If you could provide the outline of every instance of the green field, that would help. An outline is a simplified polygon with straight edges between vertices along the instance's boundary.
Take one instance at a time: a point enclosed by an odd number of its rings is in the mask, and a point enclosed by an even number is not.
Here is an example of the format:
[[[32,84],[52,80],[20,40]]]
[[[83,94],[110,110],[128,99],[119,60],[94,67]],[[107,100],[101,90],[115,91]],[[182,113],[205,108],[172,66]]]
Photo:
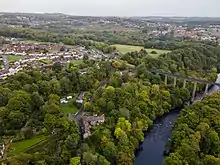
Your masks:
[[[24,151],[30,147],[40,142],[46,138],[45,136],[37,136],[39,137],[30,138],[32,139],[27,139],[22,141],[16,142],[14,142],[10,144],[10,148],[14,149],[8,152],[8,156],[12,156],[20,153]]]
[[[129,52],[137,51],[141,51],[140,50],[145,48],[141,46],[139,46],[125,45],[115,44],[117,45],[113,45],[111,46],[115,46],[118,51],[123,54],[125,54]],[[147,52],[149,52],[147,53],[153,57],[157,57],[162,54],[170,52],[169,50],[152,49],[146,49]],[[153,54],[150,52],[155,51],[157,52],[157,54]]]
[[[70,114],[75,114],[78,110],[75,106],[71,106],[70,104],[60,104],[61,111],[66,114],[72,113]]]
[[[17,61],[25,57],[25,56],[11,55],[7,55],[8,62],[9,61]]]
[[[72,63],[76,66],[81,65],[79,64],[83,63],[83,60],[72,60],[71,63]]]
[[[52,60],[50,59],[43,59],[38,61],[42,62],[40,63],[48,64],[52,64]]]

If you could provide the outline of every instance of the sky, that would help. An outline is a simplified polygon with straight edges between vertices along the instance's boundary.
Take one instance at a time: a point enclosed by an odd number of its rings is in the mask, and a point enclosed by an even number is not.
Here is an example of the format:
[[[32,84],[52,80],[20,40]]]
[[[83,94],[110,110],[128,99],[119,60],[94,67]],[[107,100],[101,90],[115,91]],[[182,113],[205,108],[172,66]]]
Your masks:
[[[99,16],[185,16],[189,17],[193,16],[208,17],[220,17],[220,11],[218,7],[220,6],[220,0],[0,0],[0,12],[12,12],[45,13],[62,13],[74,15]]]

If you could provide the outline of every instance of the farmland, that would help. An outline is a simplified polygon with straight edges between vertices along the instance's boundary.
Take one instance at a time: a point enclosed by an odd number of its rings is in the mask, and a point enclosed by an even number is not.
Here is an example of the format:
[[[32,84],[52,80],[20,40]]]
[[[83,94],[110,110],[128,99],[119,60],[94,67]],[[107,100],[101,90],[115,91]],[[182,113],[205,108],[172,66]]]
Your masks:
[[[118,44],[114,45],[111,46],[115,46],[118,51],[123,54],[125,54],[129,52],[137,51],[141,51],[140,50],[145,48],[141,46],[139,46],[125,45],[121,45]],[[152,49],[151,49],[145,49],[148,53],[149,55],[153,57],[157,57],[162,54],[170,52],[169,50]]]

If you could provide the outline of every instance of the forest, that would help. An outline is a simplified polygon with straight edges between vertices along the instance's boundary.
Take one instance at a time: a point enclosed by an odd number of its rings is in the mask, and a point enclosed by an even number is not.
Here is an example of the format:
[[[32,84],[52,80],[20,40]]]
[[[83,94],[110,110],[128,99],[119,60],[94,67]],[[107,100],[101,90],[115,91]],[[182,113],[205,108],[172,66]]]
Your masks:
[[[49,164],[90,165],[115,165],[133,165],[135,152],[143,141],[146,133],[151,127],[155,119],[162,116],[177,107],[182,107],[190,98],[193,84],[187,82],[187,88],[182,88],[183,82],[178,81],[175,89],[172,85],[173,79],[167,80],[170,85],[164,86],[164,76],[153,74],[148,69],[154,69],[215,82],[220,66],[220,50],[219,46],[202,43],[192,43],[187,46],[177,47],[172,51],[157,58],[153,58],[147,54],[146,49],[121,55],[120,59],[93,61],[85,58],[82,64],[76,66],[72,63],[66,66],[56,63],[48,70],[26,70],[12,76],[1,82],[0,93],[0,136],[8,145],[6,146],[8,151],[3,160],[5,164],[20,165],[31,163],[41,165]],[[209,97],[202,102],[190,106],[183,110],[175,126],[172,136],[173,147],[172,154],[165,159],[165,164],[204,164],[208,162],[218,164],[219,145],[219,121],[218,102],[219,93]],[[92,135],[84,140],[81,135],[81,128],[77,121],[69,119],[60,109],[60,99],[69,95],[73,96],[69,103],[79,109],[81,105],[76,102],[76,98],[81,91],[86,92],[83,105],[84,111],[94,114],[105,115],[105,123],[91,128]],[[28,30],[21,33],[20,28],[17,32],[8,30],[9,34],[0,29],[0,35],[46,41],[55,42],[63,41],[67,39],[66,44],[70,44],[68,38],[45,33],[33,33]],[[40,136],[43,140],[17,154],[12,154],[13,150],[11,144]],[[196,92],[201,92],[205,87],[200,84]],[[106,83],[99,88],[102,82]],[[106,43],[106,47],[112,47]],[[116,48],[111,48],[113,52]]]
[[[211,165],[216,165],[220,164],[220,156],[219,158],[220,150],[220,137],[219,139],[220,131],[220,107],[219,109],[220,101],[220,94],[219,92],[209,96],[202,101],[189,106],[182,110],[175,124],[172,134],[171,138],[172,142],[172,152],[169,157],[165,158],[164,163],[166,165],[182,165],[188,164]]]

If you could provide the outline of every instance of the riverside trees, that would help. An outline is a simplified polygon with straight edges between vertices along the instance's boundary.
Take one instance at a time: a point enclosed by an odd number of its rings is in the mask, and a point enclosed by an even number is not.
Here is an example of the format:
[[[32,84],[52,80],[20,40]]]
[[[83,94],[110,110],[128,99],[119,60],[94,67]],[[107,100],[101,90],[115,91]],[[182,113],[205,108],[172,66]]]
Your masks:
[[[172,152],[169,157],[164,160],[164,165],[169,165],[199,164],[205,165],[207,164],[218,165],[220,162],[220,156],[219,158],[220,150],[220,137],[219,139],[220,131],[219,127],[220,115],[220,107],[219,109],[220,101],[220,93],[216,93],[209,96],[203,101],[194,104],[181,111],[180,117],[177,120],[174,127],[171,138],[172,142]]]

